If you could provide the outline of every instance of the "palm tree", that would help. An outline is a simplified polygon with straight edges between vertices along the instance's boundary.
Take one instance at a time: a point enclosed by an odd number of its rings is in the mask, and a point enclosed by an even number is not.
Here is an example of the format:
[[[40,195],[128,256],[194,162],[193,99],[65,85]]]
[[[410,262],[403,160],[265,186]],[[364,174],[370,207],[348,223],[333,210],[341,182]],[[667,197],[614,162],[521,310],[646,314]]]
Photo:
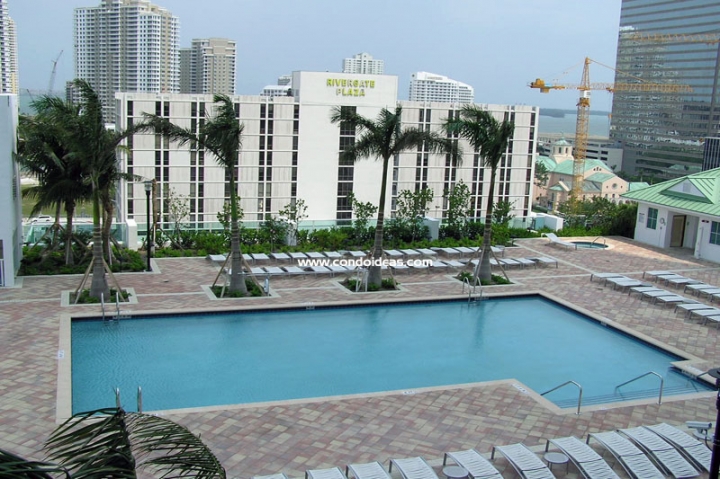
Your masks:
[[[506,120],[499,121],[489,112],[480,108],[476,105],[465,105],[461,110],[456,118],[446,120],[444,127],[449,134],[457,134],[466,139],[482,159],[483,166],[490,168],[491,172],[488,193],[488,200],[485,218],[481,258],[474,276],[482,281],[488,281],[492,279],[489,254],[492,236],[492,219],[494,192],[497,172],[501,159],[506,152],[509,141],[514,131],[514,123]]]
[[[161,417],[139,413],[126,412],[120,408],[108,408],[76,414],[66,422],[57,427],[45,445],[50,460],[57,463],[29,461],[0,449],[0,477],[36,479],[51,479],[61,472],[65,478],[84,479],[104,477],[136,479],[139,471],[155,472],[162,477],[193,477],[203,479],[225,479],[226,472],[214,454],[201,440],[185,427]]]
[[[77,106],[54,97],[45,96],[33,102],[32,106],[38,113],[35,117],[21,116],[19,123],[19,135],[17,160],[22,170],[31,174],[40,181],[38,185],[24,190],[23,195],[38,199],[31,214],[35,214],[47,207],[56,207],[55,231],[60,229],[60,211],[63,205],[66,213],[65,244],[65,263],[69,265],[74,263],[72,244],[73,233],[72,229],[74,214],[77,203],[90,197],[90,189],[83,181],[83,171],[78,162],[72,159],[62,125],[54,124],[53,119],[64,115],[76,116],[80,113]],[[60,115],[49,114],[52,110]]]
[[[110,293],[105,272],[101,223],[101,199],[104,191],[112,189],[117,181],[121,179],[135,180],[134,176],[120,172],[117,151],[125,139],[140,130],[142,125],[136,125],[126,130],[111,130],[106,127],[102,114],[102,106],[98,95],[85,80],[76,79],[73,83],[80,93],[81,100],[77,109],[55,107],[45,109],[43,113],[49,122],[58,127],[56,133],[69,152],[66,156],[70,161],[77,163],[85,175],[84,180],[91,190],[93,217],[93,256],[92,281],[90,289],[90,296],[99,299],[103,295],[109,299]],[[57,98],[53,104],[57,106],[63,102]]]
[[[353,111],[337,106],[331,112],[331,122],[342,124],[355,129],[359,136],[353,144],[340,153],[341,159],[354,162],[362,158],[374,157],[382,160],[383,164],[378,214],[372,257],[377,262],[381,259],[383,252],[383,231],[387,181],[390,159],[406,151],[424,146],[426,151],[435,153],[443,151],[450,151],[450,143],[447,139],[436,133],[415,128],[402,129],[401,125],[402,107],[398,105],[393,112],[383,107],[376,121],[366,118]],[[368,283],[379,287],[382,281],[381,272],[381,267],[379,264],[369,267]]]
[[[188,144],[198,146],[212,153],[219,164],[225,168],[226,176],[229,180],[230,197],[231,241],[231,270],[229,291],[247,294],[247,288],[242,266],[242,255],[240,247],[239,218],[237,187],[237,168],[239,152],[242,146],[242,137],[244,125],[239,122],[236,116],[234,105],[229,96],[221,94],[216,94],[213,99],[217,106],[217,110],[214,118],[208,119],[199,129],[198,133],[189,129],[180,127],[172,123],[168,119],[146,113],[147,125],[145,129],[154,131],[177,142],[180,146]]]

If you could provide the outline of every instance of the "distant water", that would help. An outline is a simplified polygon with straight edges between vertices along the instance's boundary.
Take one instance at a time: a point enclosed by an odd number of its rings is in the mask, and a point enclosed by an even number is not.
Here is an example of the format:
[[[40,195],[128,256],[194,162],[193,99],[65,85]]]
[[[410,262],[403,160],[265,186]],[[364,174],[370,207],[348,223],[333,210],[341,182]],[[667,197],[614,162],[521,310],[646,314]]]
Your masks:
[[[563,133],[574,136],[576,127],[577,115],[573,114],[566,114],[561,118],[539,115],[538,126],[540,133]],[[608,116],[604,115],[590,115],[588,132],[590,136],[595,136],[608,137],[610,120]]]

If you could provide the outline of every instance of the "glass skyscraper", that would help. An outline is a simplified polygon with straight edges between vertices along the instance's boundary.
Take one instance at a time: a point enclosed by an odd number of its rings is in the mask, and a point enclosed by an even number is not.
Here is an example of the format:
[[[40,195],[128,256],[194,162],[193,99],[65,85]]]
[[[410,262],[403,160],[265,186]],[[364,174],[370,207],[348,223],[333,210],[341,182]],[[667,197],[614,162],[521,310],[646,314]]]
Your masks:
[[[658,91],[636,92],[616,90],[614,94],[610,132],[610,138],[619,141],[624,150],[623,169],[628,172],[663,178],[672,178],[700,171],[703,160],[703,138],[720,136],[720,89],[718,83],[720,49],[720,0],[622,0],[615,83],[634,83],[642,81],[667,85],[677,85],[678,91],[662,92]]]

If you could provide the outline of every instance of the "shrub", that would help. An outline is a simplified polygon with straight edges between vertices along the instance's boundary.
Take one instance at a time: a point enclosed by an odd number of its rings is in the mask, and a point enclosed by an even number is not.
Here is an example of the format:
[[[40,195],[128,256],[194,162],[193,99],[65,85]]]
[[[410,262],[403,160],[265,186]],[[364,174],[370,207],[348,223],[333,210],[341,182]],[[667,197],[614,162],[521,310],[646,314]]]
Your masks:
[[[257,284],[250,279],[246,279],[246,286],[249,294],[245,295],[240,292],[229,292],[226,287],[224,293],[224,298],[231,298],[254,297],[258,297],[263,296],[263,292]],[[222,286],[215,286],[211,288],[216,297],[221,298],[220,294],[224,291]]]

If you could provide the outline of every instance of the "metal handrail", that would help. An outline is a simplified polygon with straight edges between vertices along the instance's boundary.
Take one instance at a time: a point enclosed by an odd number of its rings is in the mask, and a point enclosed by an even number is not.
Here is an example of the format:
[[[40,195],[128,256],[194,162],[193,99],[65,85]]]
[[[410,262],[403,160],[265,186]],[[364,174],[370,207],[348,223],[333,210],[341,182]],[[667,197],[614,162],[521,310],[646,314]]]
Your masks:
[[[120,318],[120,311],[119,300],[120,294],[118,293],[116,293],[116,320],[120,321],[119,320]]]
[[[578,415],[580,414],[581,406],[582,401],[583,389],[581,385],[574,381],[570,380],[563,383],[541,394],[542,397],[549,393],[559,389],[567,385],[572,384],[578,387],[579,391],[577,410],[576,414]]]
[[[143,404],[142,389],[139,385],[138,387],[137,396],[137,412],[142,414],[143,410]]]
[[[598,240],[601,239],[603,239],[603,245],[606,245],[606,239],[601,236],[597,237],[590,243],[593,244]]]
[[[115,387],[114,390],[116,402],[116,406],[117,408],[121,408],[122,407],[121,403],[120,392],[119,388]]]
[[[634,378],[619,385],[615,387],[615,391],[616,390],[623,386],[642,378],[649,375],[654,375],[660,379],[660,387],[658,400],[658,404],[661,404],[662,397],[664,385],[664,377],[654,371],[650,371]]]
[[[465,290],[465,286],[467,283],[468,291],[468,303],[470,303],[473,295],[475,291],[475,286],[471,287],[469,281],[467,277],[466,276],[463,280],[462,290],[461,294],[464,294]]]
[[[105,321],[106,320],[105,309],[104,297],[104,293],[101,292],[100,301],[101,299],[102,317],[103,321]]]

